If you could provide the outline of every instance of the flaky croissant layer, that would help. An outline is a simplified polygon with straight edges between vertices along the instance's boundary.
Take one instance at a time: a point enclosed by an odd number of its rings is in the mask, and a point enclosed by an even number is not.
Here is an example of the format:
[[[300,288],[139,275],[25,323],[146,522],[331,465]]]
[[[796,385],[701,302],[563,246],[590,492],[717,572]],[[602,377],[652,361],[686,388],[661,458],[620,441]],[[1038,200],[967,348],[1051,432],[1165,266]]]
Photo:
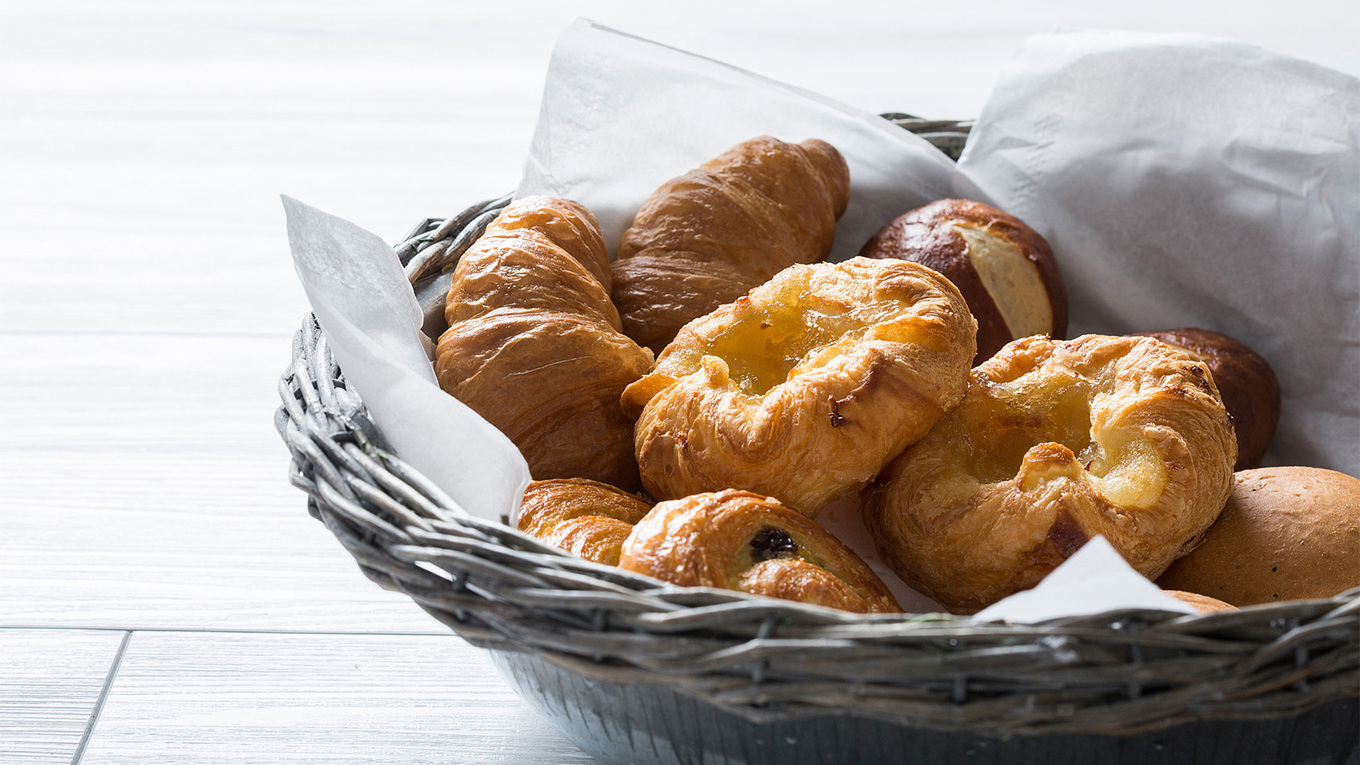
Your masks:
[[[445,312],[450,326],[440,337],[436,352],[436,373],[441,386],[506,434],[522,451],[534,478],[589,478],[631,489],[640,485],[632,449],[632,423],[618,406],[622,389],[650,370],[653,355],[619,332],[619,317],[609,298],[608,257],[594,217],[578,203],[545,197],[530,197],[513,202],[458,261]]]
[[[621,239],[613,269],[613,297],[620,310],[624,333],[658,353],[686,323],[740,297],[790,265],[821,260],[831,251],[837,219],[845,212],[849,198],[849,172],[843,157],[830,145],[815,138],[795,145],[765,135],[735,146],[704,165],[662,185],[642,206]]]
[[[880,579],[854,553],[816,523],[780,505],[776,500],[748,492],[728,490],[659,503],[640,521],[622,544],[619,567],[679,585],[724,588],[862,613],[901,612],[900,607]]]

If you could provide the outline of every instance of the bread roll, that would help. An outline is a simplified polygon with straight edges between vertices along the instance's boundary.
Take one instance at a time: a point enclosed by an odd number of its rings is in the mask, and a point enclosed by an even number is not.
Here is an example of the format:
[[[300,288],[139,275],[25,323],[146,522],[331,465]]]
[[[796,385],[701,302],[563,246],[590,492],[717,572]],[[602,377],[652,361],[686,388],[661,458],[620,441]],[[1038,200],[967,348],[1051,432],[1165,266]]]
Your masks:
[[[1338,472],[1309,467],[1270,467],[1236,472],[1234,486],[1224,510],[1199,547],[1176,562],[1157,580],[1164,589],[1188,590],[1217,598],[1238,607],[1285,600],[1328,598],[1360,585],[1360,480]]]
[[[946,198],[908,212],[882,228],[861,248],[860,257],[893,258],[919,263],[942,274],[959,288],[978,324],[976,364],[986,361],[1010,341],[1038,334],[1060,339],[1066,335],[1068,311],[1065,287],[1048,242],[1019,219],[981,202]]]

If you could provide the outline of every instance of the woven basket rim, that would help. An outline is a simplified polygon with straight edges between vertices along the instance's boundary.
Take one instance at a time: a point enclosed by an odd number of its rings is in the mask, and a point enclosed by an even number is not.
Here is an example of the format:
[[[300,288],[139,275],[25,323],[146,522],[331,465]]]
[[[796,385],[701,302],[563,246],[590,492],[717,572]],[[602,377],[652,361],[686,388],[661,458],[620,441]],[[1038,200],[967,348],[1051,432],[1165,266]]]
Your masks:
[[[582,560],[503,525],[466,514],[429,480],[396,456],[340,373],[313,315],[294,336],[291,361],[278,383],[281,400],[274,424],[291,452],[290,481],[308,494],[309,511],[332,531],[370,580],[409,596],[432,616],[475,645],[500,650],[533,652],[577,674],[620,683],[661,683],[754,719],[786,719],[831,711],[876,719],[909,720],[922,727],[999,735],[1063,733],[1125,735],[1196,720],[1271,718],[1296,714],[1340,698],[1360,695],[1360,587],[1329,599],[1264,604],[1216,614],[1190,616],[1130,608],[1021,626],[942,614],[862,615],[724,590],[680,587]],[[423,221],[395,250],[413,285],[435,278],[475,240],[509,196],[470,207],[458,216]]]

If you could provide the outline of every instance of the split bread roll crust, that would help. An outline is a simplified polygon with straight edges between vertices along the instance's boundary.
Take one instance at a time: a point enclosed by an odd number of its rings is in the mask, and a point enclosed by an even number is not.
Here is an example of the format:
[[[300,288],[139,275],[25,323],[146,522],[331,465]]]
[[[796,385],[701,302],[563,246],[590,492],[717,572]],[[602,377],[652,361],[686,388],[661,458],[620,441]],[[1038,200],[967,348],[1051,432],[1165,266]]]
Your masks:
[[[623,541],[653,506],[636,496],[604,483],[582,479],[554,479],[532,482],[525,492],[517,519],[517,526],[519,530],[582,558],[607,565],[617,565]]]
[[[1217,522],[1210,528],[1199,548],[1172,564],[1158,580],[1159,587],[1194,591],[1239,606],[1291,600],[1333,597],[1360,584],[1360,480],[1342,473],[1313,467],[1271,467],[1236,472],[1233,490]]]
[[[701,586],[734,590],[861,613],[897,613],[902,611],[884,584],[861,559],[820,526],[772,499],[748,492],[728,490],[659,503],[636,526],[624,543],[618,567],[682,586]]]
[[[1068,309],[1065,286],[1048,242],[1020,219],[981,202],[959,199],[943,199],[905,213],[878,231],[858,253],[863,257],[894,258],[917,262],[941,273],[960,289],[979,325],[975,365],[989,358],[1012,340],[1038,334],[1060,339],[1066,336]]]
[[[581,477],[631,489],[640,485],[632,447],[632,423],[618,407],[622,390],[650,370],[653,356],[621,333],[618,314],[609,297],[610,275],[607,252],[594,217],[579,203],[546,197],[530,197],[513,202],[459,260],[447,300],[446,315],[449,326],[437,342],[435,371],[441,386],[507,435],[522,452],[535,479]]]
[[[771,496],[810,518],[838,494],[863,486],[890,459],[922,435],[962,397],[975,346],[976,325],[955,287],[933,271],[912,262],[855,258],[845,262],[792,266],[746,296],[687,325],[662,355],[652,372],[623,391],[624,411],[638,416],[634,442],[645,488],[658,499],[671,499],[735,487]]]
[[[849,198],[849,172],[843,157],[830,144],[814,139],[795,144],[764,136],[741,143],[698,168],[663,184],[639,209],[630,228],[622,236],[613,267],[613,298],[620,311],[624,333],[658,354],[684,324],[740,297],[792,264],[820,261],[831,251],[837,219],[845,212]]]
[[[1192,607],[1201,613],[1218,613],[1236,610],[1235,607],[1223,601],[1196,593],[1178,590],[1164,590],[1165,594],[1175,598]]]
[[[1012,593],[1033,586],[1094,535],[1101,534],[1143,575],[1153,579],[1178,557],[1193,549],[1223,507],[1231,487],[1236,445],[1230,421],[1204,364],[1155,339],[1088,335],[1065,342],[1032,336],[1012,343],[972,371],[964,402],[891,464],[864,495],[863,517],[886,563],[910,585],[956,613],[972,613]]]

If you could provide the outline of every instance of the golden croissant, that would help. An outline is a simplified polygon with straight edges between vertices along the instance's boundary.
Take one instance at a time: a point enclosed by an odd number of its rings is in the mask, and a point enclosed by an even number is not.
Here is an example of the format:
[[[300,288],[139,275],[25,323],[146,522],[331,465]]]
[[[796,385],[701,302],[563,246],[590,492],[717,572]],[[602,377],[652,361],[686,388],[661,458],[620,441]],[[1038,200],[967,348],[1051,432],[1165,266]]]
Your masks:
[[[849,197],[849,172],[843,157],[828,143],[814,139],[792,145],[764,135],[737,145],[698,168],[664,184],[644,203],[620,241],[617,260],[613,263],[613,297],[621,313],[624,333],[659,353],[684,324],[738,298],[790,265],[822,260],[831,250],[837,220],[845,211]]]
[[[902,611],[884,584],[859,557],[816,523],[766,497],[743,491],[725,490],[657,504],[634,528],[623,544],[618,567],[684,586],[701,586],[728,589],[862,613],[898,612]]]
[[[594,217],[578,203],[546,197],[519,199],[506,209],[457,263],[445,313],[449,327],[438,340],[435,371],[441,386],[507,435],[523,453],[534,479],[583,477],[630,489],[640,484],[632,448],[632,421],[622,414],[618,401],[623,388],[649,371],[653,354],[620,333],[619,316],[609,297],[610,275],[607,252]]]

